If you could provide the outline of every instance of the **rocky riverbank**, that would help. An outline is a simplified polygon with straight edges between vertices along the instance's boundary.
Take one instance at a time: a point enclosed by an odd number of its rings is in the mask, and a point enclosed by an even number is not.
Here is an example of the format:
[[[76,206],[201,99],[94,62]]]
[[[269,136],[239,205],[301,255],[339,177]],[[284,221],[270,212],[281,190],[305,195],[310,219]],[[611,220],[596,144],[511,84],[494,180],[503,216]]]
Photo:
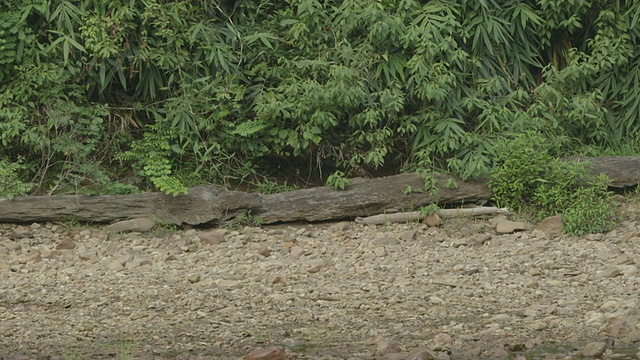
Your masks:
[[[170,230],[158,228],[146,233],[109,234],[102,228],[60,224],[0,225],[0,359],[240,359],[257,349],[278,348],[248,356],[295,359],[488,359],[511,358],[577,359],[586,356],[631,359],[640,357],[640,212],[636,200],[623,203],[626,219],[612,232],[581,237],[549,236],[538,230],[498,235],[489,221],[452,219],[440,227],[412,224],[368,226],[350,222],[251,227],[234,230]]]

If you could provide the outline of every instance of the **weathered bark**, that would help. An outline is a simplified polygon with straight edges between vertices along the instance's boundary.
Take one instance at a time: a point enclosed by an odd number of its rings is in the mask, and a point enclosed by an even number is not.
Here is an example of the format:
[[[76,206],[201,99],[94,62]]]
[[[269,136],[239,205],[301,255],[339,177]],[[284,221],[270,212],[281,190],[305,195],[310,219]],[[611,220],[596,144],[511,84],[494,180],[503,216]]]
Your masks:
[[[442,204],[466,202],[471,203],[489,199],[492,195],[485,181],[475,182],[457,182],[458,187],[454,189],[443,187],[451,177],[443,175],[439,177],[439,193],[435,195],[423,192],[403,193],[406,188],[424,189],[423,181],[418,174],[402,174],[383,178],[367,179],[351,179],[351,184],[343,191],[326,186],[270,195],[232,191],[212,186],[199,186],[190,189],[189,194],[175,197],[157,193],[103,196],[18,196],[12,202],[0,197],[0,222],[30,222],[79,220],[77,221],[102,223],[141,217],[149,217],[165,223],[194,225],[215,224],[250,210],[252,215],[262,217],[265,223],[300,221],[318,221],[344,219],[403,211],[411,211],[435,202]],[[612,187],[634,186],[640,182],[640,156],[624,157],[583,158],[577,160],[591,162],[594,175],[605,173],[612,181]]]
[[[252,215],[260,216],[267,223],[294,221],[302,220],[309,221],[317,221],[337,219],[345,219],[378,214],[386,212],[411,211],[423,206],[436,202],[442,203],[473,202],[490,198],[492,194],[485,183],[469,182],[458,182],[456,189],[440,188],[436,196],[422,192],[414,192],[404,195],[404,190],[409,186],[417,190],[424,189],[424,183],[420,175],[413,173],[408,173],[381,178],[368,179],[356,178],[351,180],[351,184],[344,190],[337,190],[329,186],[297,190],[284,193],[263,196],[261,206],[252,210]],[[438,178],[440,184],[445,184],[450,177],[443,175]]]
[[[610,186],[619,188],[631,186],[634,186],[640,183],[640,156],[605,156],[607,157],[578,158],[574,157],[565,159],[568,160],[591,163],[592,167],[592,173],[596,176],[602,173],[608,176],[611,181]]]
[[[0,222],[67,221],[73,219],[78,221],[102,223],[141,217],[148,217],[166,223],[195,225],[214,224],[250,210],[252,216],[260,216],[265,223],[300,221],[318,221],[349,218],[403,210],[409,211],[434,202],[447,203],[464,201],[471,202],[488,198],[492,195],[484,183],[460,183],[456,189],[440,189],[438,196],[417,192],[404,195],[403,191],[409,186],[419,190],[425,187],[422,180],[418,174],[401,174],[384,178],[368,179],[357,178],[343,191],[326,186],[270,195],[229,191],[221,188],[206,186],[191,188],[188,194],[174,197],[158,193],[102,196],[19,196],[10,201],[0,198]],[[440,183],[444,184],[449,177],[441,176]]]
[[[134,218],[147,217],[166,223],[197,225],[211,223],[241,214],[248,208],[256,206],[260,203],[260,194],[230,191],[222,188],[210,186],[198,186],[190,189],[188,194],[174,197],[160,193],[147,193],[124,195],[92,196],[73,195],[55,196],[19,196],[10,201],[0,197],[0,222],[76,221],[102,223]]]

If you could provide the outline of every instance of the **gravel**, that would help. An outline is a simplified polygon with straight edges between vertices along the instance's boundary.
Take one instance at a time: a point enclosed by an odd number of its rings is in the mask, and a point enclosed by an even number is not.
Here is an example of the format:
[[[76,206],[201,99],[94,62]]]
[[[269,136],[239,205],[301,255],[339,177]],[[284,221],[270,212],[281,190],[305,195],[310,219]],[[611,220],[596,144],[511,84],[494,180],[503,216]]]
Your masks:
[[[272,359],[436,359],[508,358],[575,359],[583,357],[633,359],[640,357],[640,234],[635,201],[622,206],[627,219],[610,233],[576,237],[551,237],[537,230],[498,235],[489,221],[452,219],[439,228],[420,224],[366,226],[350,222],[284,225],[230,231],[193,229],[174,231],[158,228],[146,233],[109,234],[102,228],[58,224],[0,225],[0,359],[238,359],[252,354],[277,354]]]

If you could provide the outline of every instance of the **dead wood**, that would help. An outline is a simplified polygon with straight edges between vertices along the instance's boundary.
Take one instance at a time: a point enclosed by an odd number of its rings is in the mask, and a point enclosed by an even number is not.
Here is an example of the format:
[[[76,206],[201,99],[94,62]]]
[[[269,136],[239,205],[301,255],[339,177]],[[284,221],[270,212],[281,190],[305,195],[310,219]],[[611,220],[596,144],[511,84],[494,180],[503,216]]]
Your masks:
[[[105,223],[126,219],[149,217],[161,222],[182,225],[214,225],[250,210],[252,216],[261,217],[265,224],[298,221],[319,221],[355,218],[387,213],[414,211],[430,204],[474,203],[490,199],[492,195],[485,181],[467,182],[455,181],[458,187],[448,188],[442,185],[454,180],[446,175],[438,176],[439,190],[434,194],[423,191],[406,192],[407,189],[419,190],[424,188],[423,179],[417,174],[411,173],[371,179],[354,178],[343,192],[327,186],[305,189],[270,195],[232,191],[213,186],[200,186],[191,188],[188,194],[175,197],[158,193],[148,193],[125,195],[93,196],[72,195],[68,196],[19,196],[10,201],[0,197],[0,222],[33,222],[77,220],[83,222]],[[592,165],[592,172],[596,175],[604,172],[611,180],[614,187],[624,187],[636,185],[640,182],[640,156],[625,157],[569,158],[564,160],[589,161]]]
[[[414,211],[412,212],[407,212],[388,214],[382,214],[366,217],[365,218],[359,217],[354,220],[358,223],[372,225],[390,223],[401,223],[422,221],[425,215],[418,211]],[[501,214],[511,214],[507,208],[487,207],[475,207],[471,208],[439,209],[436,213],[442,218],[451,218],[470,217]]]

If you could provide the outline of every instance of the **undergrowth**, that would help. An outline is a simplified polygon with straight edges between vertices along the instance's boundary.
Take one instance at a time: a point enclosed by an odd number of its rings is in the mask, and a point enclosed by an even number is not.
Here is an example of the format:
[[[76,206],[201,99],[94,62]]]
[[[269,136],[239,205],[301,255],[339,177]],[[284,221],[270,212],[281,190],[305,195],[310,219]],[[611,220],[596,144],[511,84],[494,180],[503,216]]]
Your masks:
[[[609,231],[615,224],[615,204],[611,193],[607,187],[610,181],[603,173],[598,176],[592,174],[588,163],[561,159],[555,156],[558,150],[554,143],[539,133],[535,132],[527,132],[505,141],[500,146],[501,150],[496,158],[489,185],[499,206],[533,214],[539,220],[558,213],[563,214],[564,231],[570,235],[580,235]]]

